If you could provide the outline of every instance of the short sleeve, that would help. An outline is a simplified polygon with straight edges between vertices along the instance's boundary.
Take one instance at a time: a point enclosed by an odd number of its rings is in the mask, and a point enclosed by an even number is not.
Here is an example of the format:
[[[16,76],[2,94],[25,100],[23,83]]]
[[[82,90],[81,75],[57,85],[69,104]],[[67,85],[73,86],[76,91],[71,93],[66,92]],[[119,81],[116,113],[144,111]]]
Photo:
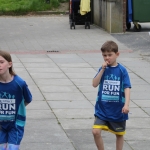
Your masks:
[[[126,69],[124,69],[123,78],[123,83],[124,89],[127,88],[131,88],[131,84],[129,75]]]
[[[98,74],[102,68],[103,67],[100,67],[97,73],[94,77],[95,78]]]
[[[29,89],[27,83],[26,85],[26,81],[23,87],[23,94],[25,101],[25,102],[30,103],[32,100],[32,95]]]

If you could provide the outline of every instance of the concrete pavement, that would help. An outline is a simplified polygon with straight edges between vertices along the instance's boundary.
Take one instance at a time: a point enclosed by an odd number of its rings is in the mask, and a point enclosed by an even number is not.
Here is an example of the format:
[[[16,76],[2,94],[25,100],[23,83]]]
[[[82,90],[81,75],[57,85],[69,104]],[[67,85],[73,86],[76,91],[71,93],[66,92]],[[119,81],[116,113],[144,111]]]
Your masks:
[[[149,76],[150,70],[150,63],[143,59],[141,55],[120,42],[112,36],[96,26],[91,26],[91,29],[84,29],[84,26],[77,26],[75,30],[70,30],[68,16],[30,16],[26,17],[0,17],[0,49],[11,52],[16,73],[26,80],[33,95],[33,101],[27,108],[27,121],[24,138],[21,144],[21,150],[96,150],[91,130],[93,124],[94,118],[93,114],[96,95],[98,89],[92,87],[91,82],[97,71],[103,61],[101,54],[99,50],[102,44],[107,40],[114,40],[119,45],[119,49],[121,53],[118,61],[127,67],[131,80],[132,86],[131,95],[130,112],[129,116],[130,118],[127,122],[127,132],[125,136],[124,149],[122,150],[149,150],[150,142],[150,80]],[[106,132],[102,132],[105,145],[105,150],[115,150],[115,137],[113,134]]]

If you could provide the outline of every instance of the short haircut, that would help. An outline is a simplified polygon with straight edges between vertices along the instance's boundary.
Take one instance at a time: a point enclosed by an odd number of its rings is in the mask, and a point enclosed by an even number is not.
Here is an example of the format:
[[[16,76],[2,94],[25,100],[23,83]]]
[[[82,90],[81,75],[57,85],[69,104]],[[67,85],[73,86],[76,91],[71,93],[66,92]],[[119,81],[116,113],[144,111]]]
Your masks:
[[[12,60],[11,56],[8,52],[0,50],[0,56],[2,56],[6,61],[11,62],[12,62]],[[16,75],[16,74],[13,69],[13,67],[12,65],[9,69],[9,73],[12,75]]]
[[[101,52],[113,52],[117,53],[118,51],[118,45],[113,41],[108,41],[104,43],[101,48]]]

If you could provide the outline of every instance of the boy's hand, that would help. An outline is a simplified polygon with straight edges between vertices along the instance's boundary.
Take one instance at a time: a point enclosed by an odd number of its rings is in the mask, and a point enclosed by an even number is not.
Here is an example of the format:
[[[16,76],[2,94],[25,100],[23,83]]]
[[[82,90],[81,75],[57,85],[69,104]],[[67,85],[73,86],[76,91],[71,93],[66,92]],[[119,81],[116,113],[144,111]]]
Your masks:
[[[125,105],[124,106],[122,109],[122,113],[126,113],[125,114],[129,113],[129,106]]]
[[[29,103],[25,102],[24,103],[26,107]]]
[[[102,64],[102,69],[104,69],[108,66],[108,62],[107,61]]]

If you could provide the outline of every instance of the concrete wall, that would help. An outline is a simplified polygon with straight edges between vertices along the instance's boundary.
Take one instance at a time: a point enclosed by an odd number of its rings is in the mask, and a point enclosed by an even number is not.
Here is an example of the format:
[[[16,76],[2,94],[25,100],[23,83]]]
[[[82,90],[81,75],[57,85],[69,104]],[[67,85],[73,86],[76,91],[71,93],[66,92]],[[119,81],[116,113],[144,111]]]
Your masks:
[[[100,5],[99,0],[93,0],[93,18],[94,24],[98,25],[99,27],[100,25]]]
[[[110,33],[120,33],[124,32],[124,20],[125,22],[124,15],[124,0],[116,0],[115,2],[111,2],[108,0],[95,0],[93,1],[94,9],[94,14],[93,12],[94,18],[94,24],[98,25]]]

